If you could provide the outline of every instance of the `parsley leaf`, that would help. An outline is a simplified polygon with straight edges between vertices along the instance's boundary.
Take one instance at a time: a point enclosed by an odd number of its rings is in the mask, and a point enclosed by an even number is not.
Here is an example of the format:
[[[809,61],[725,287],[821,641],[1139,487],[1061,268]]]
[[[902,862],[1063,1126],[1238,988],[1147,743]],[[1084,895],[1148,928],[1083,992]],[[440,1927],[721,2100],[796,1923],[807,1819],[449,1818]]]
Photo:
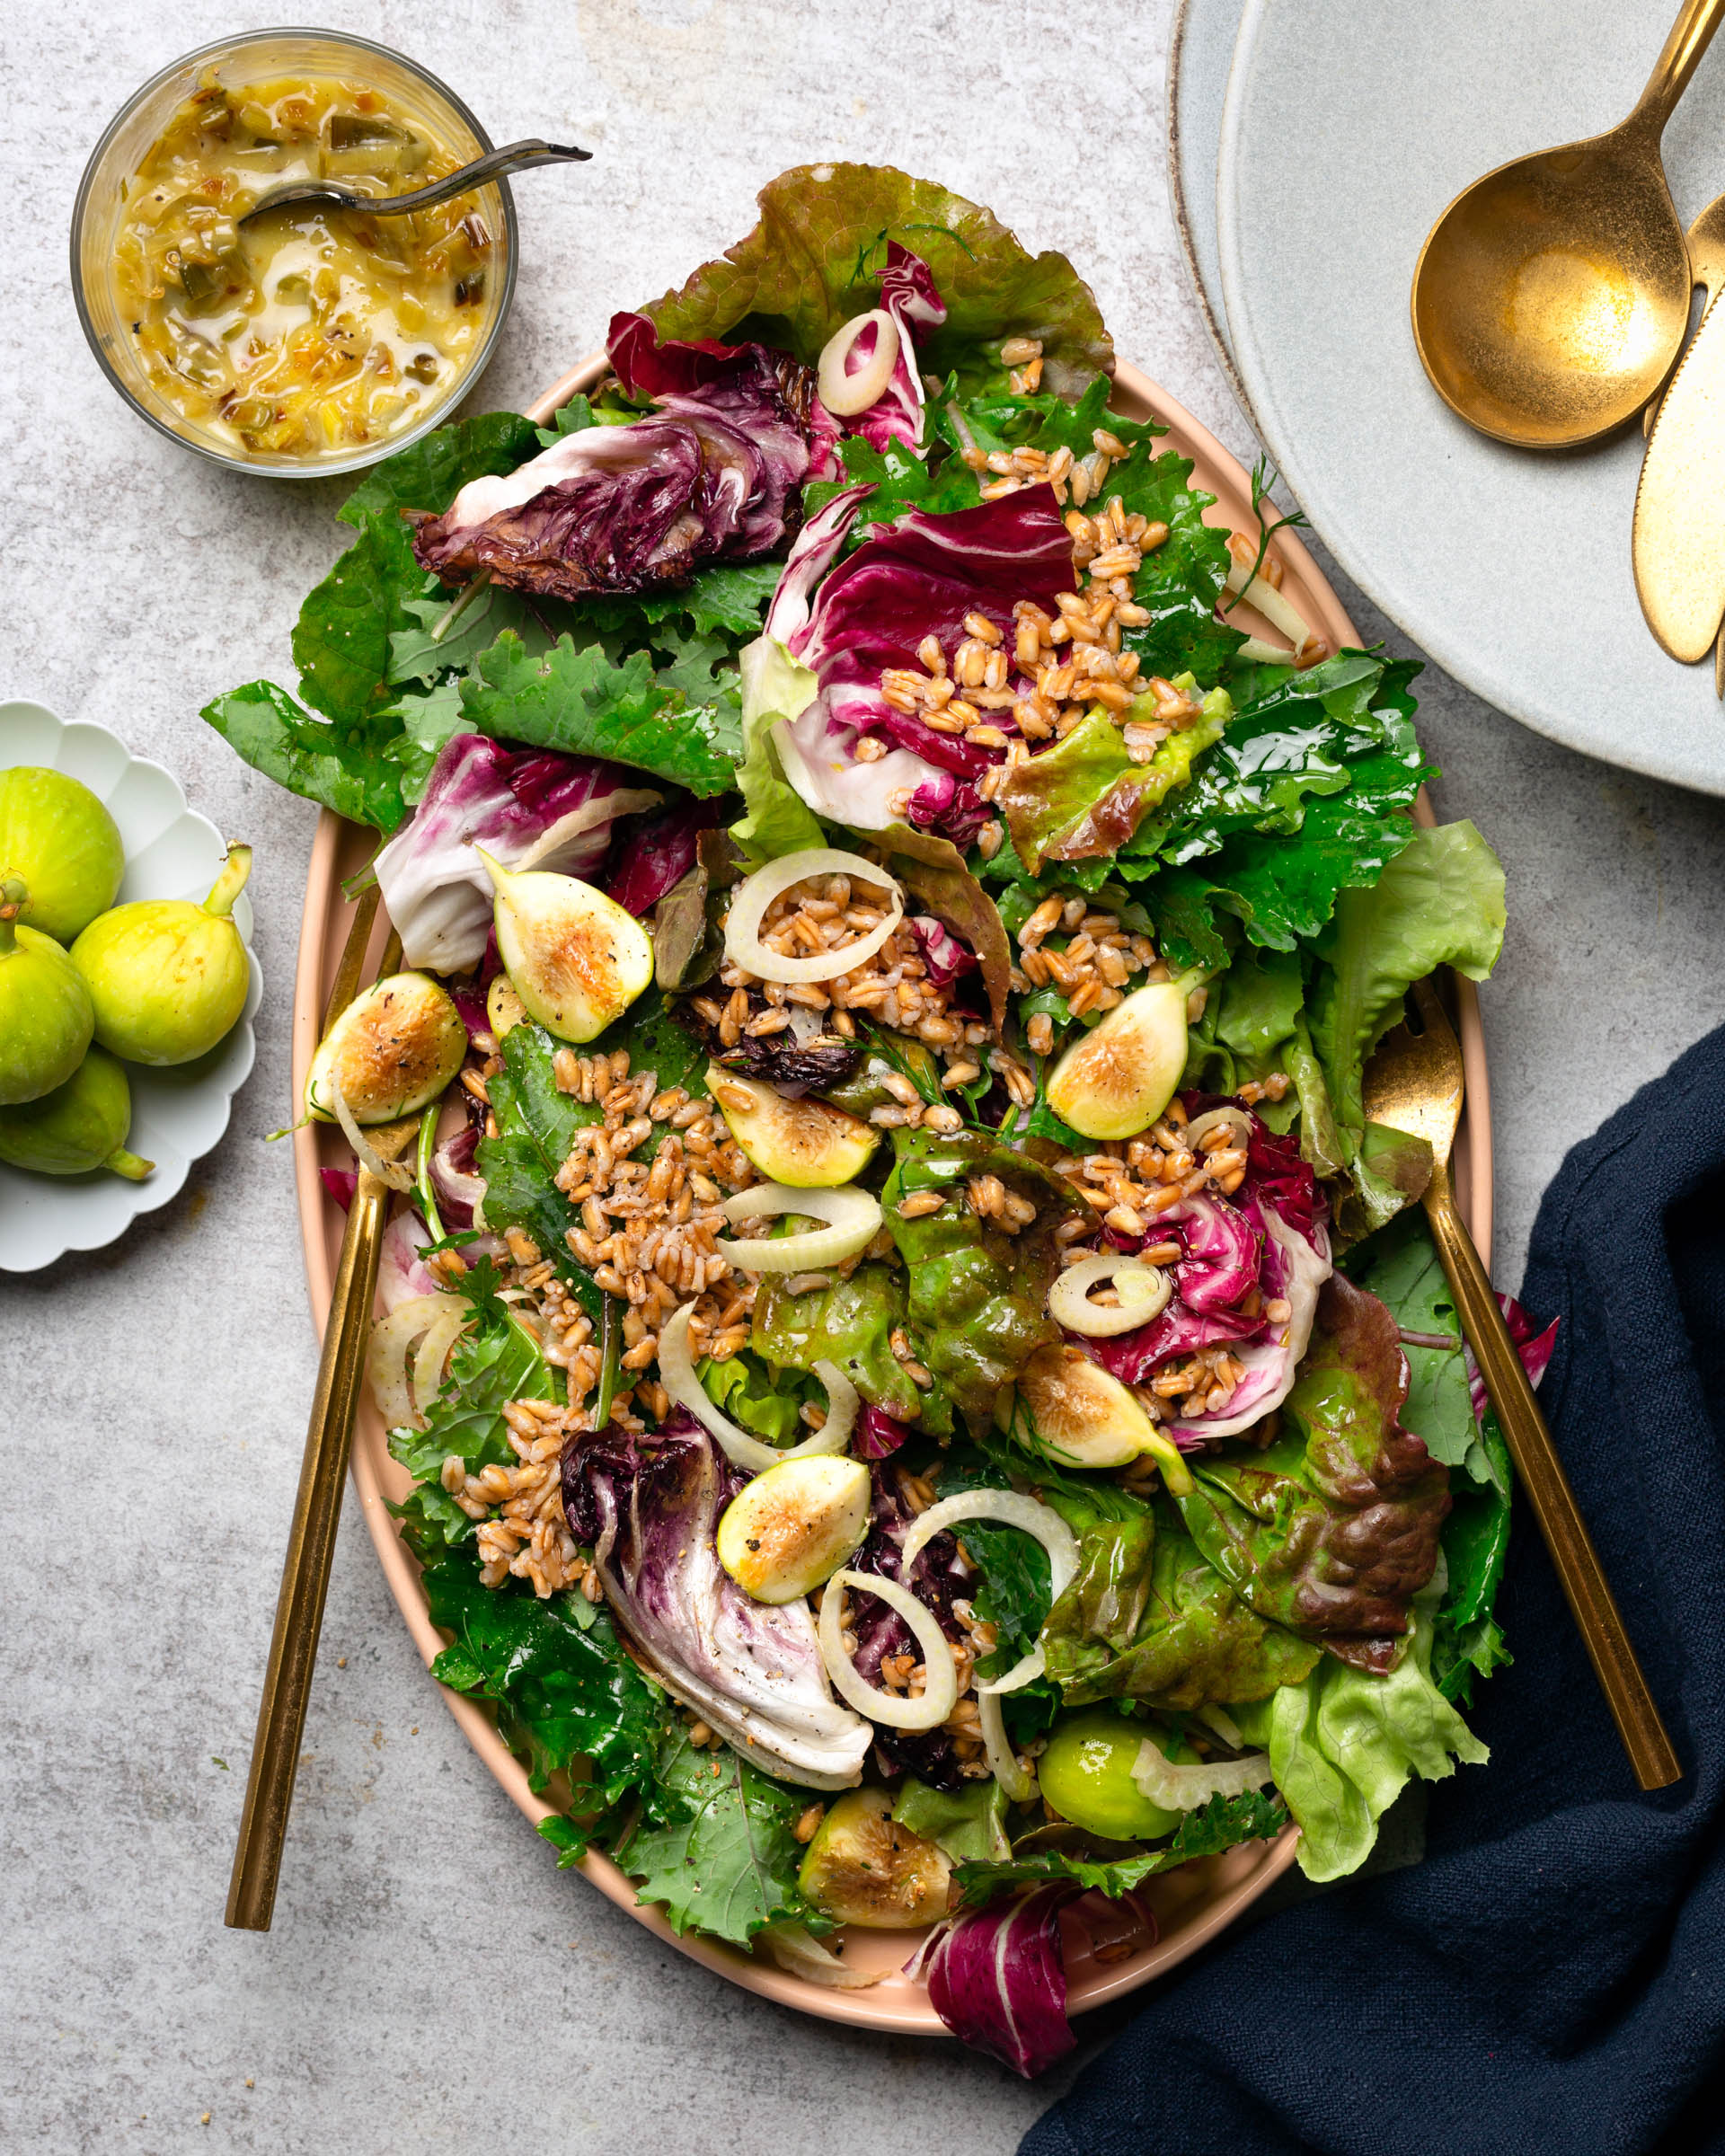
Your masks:
[[[488,1089],[499,1135],[479,1141],[476,1166],[486,1180],[485,1219],[495,1231],[514,1225],[528,1234],[596,1321],[603,1317],[606,1295],[571,1251],[567,1232],[579,1224],[579,1210],[556,1185],[555,1177],[570,1150],[577,1127],[602,1119],[602,1109],[558,1091],[552,1065],[556,1046],[541,1028],[525,1023],[511,1029],[500,1046],[503,1068],[492,1075]]]
[[[523,1398],[551,1400],[557,1394],[553,1373],[542,1357],[537,1341],[491,1298],[476,1329],[462,1335],[451,1356],[447,1379],[422,1428],[403,1426],[388,1433],[389,1453],[414,1476],[417,1486],[397,1512],[406,1536],[422,1563],[473,1536],[474,1523],[442,1488],[439,1476],[446,1457],[459,1454],[470,1473],[490,1464],[510,1464],[514,1459],[501,1413],[506,1403]]]

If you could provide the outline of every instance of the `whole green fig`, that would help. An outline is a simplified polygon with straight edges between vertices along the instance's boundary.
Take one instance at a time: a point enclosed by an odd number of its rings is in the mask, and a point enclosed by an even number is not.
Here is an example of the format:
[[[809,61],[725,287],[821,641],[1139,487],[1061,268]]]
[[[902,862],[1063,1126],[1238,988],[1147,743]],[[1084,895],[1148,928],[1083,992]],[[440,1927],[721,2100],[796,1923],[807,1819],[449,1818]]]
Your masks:
[[[123,875],[124,857],[119,828],[102,801],[78,780],[49,767],[17,766],[0,773],[0,877],[21,877],[27,886],[28,898],[19,917],[27,925],[68,945],[95,916],[112,906]]]
[[[157,1067],[184,1064],[206,1053],[226,1036],[242,1014],[249,984],[247,951],[230,912],[251,871],[251,848],[240,844],[230,848],[226,867],[202,907],[186,900],[137,901],[102,915],[79,935],[70,953],[93,1003],[95,1038],[100,1046],[130,1061]]]
[[[18,923],[28,895],[22,879],[9,878],[0,884],[0,1107],[32,1100],[63,1083],[77,1068],[92,1038],[93,1014],[91,995],[67,953],[50,938]]]
[[[105,1167],[130,1180],[142,1180],[155,1166],[124,1149],[132,1118],[129,1088],[122,1065],[99,1048],[92,1048],[71,1078],[39,1100],[0,1109],[0,1162],[48,1175],[70,1176]]]

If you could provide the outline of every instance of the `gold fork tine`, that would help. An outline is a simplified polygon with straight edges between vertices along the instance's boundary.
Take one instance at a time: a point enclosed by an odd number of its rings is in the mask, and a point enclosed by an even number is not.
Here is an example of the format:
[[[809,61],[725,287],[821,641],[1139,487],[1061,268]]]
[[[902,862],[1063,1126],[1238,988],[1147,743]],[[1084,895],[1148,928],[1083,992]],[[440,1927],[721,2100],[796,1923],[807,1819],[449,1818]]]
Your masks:
[[[276,1613],[226,1916],[228,1927],[266,1931],[270,1926],[303,1730],[314,1674],[377,1277],[381,1239],[393,1191],[362,1164],[349,1212],[324,1339]],[[358,902],[324,1019],[323,1036],[357,994],[379,902],[375,885]],[[369,1138],[385,1162],[393,1161],[416,1129],[417,1118],[371,1130]],[[400,961],[400,940],[392,931],[383,954],[379,977],[394,971]]]
[[[1423,1200],[1438,1254],[1512,1457],[1641,1787],[1650,1790],[1679,1780],[1682,1770],[1659,1714],[1556,1450],[1475,1247],[1455,1207],[1449,1173],[1450,1148],[1464,1092],[1460,1047],[1438,994],[1428,981],[1415,987],[1414,1000],[1422,1031],[1400,1027],[1381,1043],[1367,1074],[1368,1113],[1376,1119],[1429,1139],[1433,1146],[1434,1170]]]

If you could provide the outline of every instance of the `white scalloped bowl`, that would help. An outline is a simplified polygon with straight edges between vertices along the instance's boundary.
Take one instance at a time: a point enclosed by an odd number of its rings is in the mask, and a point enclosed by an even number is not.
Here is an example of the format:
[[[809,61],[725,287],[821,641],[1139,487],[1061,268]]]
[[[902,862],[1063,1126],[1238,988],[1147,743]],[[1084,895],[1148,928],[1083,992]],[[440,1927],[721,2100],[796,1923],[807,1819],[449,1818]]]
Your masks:
[[[250,985],[242,1018],[224,1040],[202,1058],[168,1070],[126,1065],[134,1106],[128,1148],[155,1162],[153,1174],[138,1184],[105,1171],[65,1178],[31,1174],[0,1164],[0,1270],[26,1274],[50,1264],[68,1250],[95,1250],[122,1234],[137,1216],[167,1204],[183,1187],[192,1162],[216,1146],[229,1121],[232,1099],[251,1072],[255,1056],[253,1021],[261,996],[261,974],[251,944],[252,908],[243,893],[233,915],[248,947]],[[38,702],[0,702],[0,771],[24,764],[53,767],[82,781],[105,803],[119,829],[128,864],[116,903],[155,898],[205,898],[226,858],[226,843],[209,820],[189,807],[178,782],[162,766],[133,755],[107,729],[90,722],[66,724]]]

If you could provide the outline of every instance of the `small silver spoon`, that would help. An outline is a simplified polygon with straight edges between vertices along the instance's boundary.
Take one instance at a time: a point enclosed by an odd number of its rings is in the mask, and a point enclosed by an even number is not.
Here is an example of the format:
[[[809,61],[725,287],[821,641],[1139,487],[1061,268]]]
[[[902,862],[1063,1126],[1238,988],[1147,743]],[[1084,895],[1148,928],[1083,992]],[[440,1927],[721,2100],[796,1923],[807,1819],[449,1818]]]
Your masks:
[[[510,172],[552,163],[589,160],[592,154],[577,147],[558,146],[539,140],[524,140],[496,149],[432,184],[403,195],[375,197],[329,181],[295,181],[270,190],[237,221],[243,227],[268,211],[292,206],[318,205],[388,216],[408,214],[438,205]]]

